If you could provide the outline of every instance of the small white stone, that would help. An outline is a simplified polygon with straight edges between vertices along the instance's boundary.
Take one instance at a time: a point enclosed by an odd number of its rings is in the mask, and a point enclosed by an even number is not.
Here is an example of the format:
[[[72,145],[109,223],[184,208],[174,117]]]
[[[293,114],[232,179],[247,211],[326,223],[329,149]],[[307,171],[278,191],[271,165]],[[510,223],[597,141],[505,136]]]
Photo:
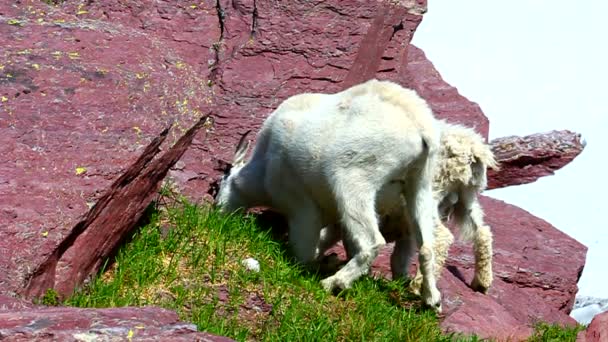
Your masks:
[[[259,272],[260,270],[260,265],[258,261],[252,258],[248,258],[241,261],[242,264],[246,269],[250,271]]]

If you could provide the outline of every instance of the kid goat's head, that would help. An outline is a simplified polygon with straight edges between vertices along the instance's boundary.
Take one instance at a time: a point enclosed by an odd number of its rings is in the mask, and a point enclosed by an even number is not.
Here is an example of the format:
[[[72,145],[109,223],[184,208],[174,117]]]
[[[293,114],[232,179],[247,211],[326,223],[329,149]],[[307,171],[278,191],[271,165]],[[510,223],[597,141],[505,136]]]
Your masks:
[[[241,197],[238,182],[235,176],[238,174],[245,164],[245,157],[250,144],[246,139],[251,130],[247,130],[241,137],[237,145],[233,158],[232,163],[225,163],[222,167],[223,175],[219,183],[219,187],[216,183],[215,185],[217,193],[215,197],[216,205],[223,211],[230,212],[239,208],[242,204],[240,200]]]

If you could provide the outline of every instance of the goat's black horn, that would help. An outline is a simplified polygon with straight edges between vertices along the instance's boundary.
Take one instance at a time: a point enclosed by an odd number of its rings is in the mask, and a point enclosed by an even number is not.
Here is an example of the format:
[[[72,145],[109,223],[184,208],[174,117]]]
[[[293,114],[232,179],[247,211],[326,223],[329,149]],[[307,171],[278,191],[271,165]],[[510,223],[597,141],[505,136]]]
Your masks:
[[[245,140],[247,136],[251,131],[250,129],[243,134],[242,135],[238,143],[235,151],[239,151],[242,147],[245,142]]]

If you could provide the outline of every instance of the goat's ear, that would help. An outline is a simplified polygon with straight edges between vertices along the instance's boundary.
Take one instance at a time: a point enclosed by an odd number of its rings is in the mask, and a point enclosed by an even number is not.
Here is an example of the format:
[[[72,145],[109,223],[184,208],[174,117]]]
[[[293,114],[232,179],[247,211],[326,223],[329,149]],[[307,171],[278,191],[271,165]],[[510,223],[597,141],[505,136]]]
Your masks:
[[[242,135],[236,148],[233,160],[233,165],[238,165],[244,162],[247,151],[249,147],[249,141],[246,140],[247,135],[252,131],[250,130],[249,130]]]

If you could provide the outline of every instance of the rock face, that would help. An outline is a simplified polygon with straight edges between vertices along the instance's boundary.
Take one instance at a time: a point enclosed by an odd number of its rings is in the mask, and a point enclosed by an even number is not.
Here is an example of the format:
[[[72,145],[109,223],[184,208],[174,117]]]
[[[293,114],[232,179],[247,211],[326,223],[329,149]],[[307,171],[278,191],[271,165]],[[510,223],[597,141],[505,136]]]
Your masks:
[[[38,296],[51,286],[66,295],[87,278],[123,239],[151,199],[166,171],[182,156],[168,174],[177,187],[194,200],[208,199],[209,186],[218,179],[217,163],[229,161],[240,134],[249,129],[257,131],[268,114],[286,97],[303,92],[335,92],[373,77],[392,80],[419,91],[439,117],[471,126],[487,137],[489,123],[478,105],[462,97],[455,88],[445,83],[421,50],[408,44],[427,7],[424,0],[402,2],[353,0],[295,1],[220,0],[203,2],[120,0],[93,2],[65,1],[54,7],[37,0],[0,3],[0,240],[0,294]],[[528,333],[529,315],[553,322],[570,322],[567,315],[584,258],[585,248],[530,214],[497,201],[485,199],[486,213],[496,235],[497,282],[488,297],[472,293],[457,275],[470,279],[471,253],[456,245],[441,284],[450,303],[443,324],[447,330],[518,336]],[[531,158],[521,152],[501,175],[490,176],[496,187],[522,183],[565,164],[576,154],[561,159],[552,151],[549,158]],[[214,114],[209,122],[197,121],[207,112]],[[538,145],[533,156],[543,156],[544,145]],[[28,302],[10,303],[15,311]],[[514,297],[530,302],[509,304]],[[82,315],[106,315],[91,310]],[[386,266],[379,258],[378,271]],[[550,166],[538,168],[549,159]]]
[[[608,312],[605,312],[594,317],[590,324],[585,331],[581,331],[577,337],[577,342],[601,342],[608,341]]]
[[[84,341],[113,340],[146,341],[188,341],[229,342],[234,340],[197,331],[196,325],[181,322],[175,312],[156,307],[146,307],[138,308],[128,307],[104,309],[84,309],[64,307],[36,307],[30,304],[21,304],[12,299],[0,295],[0,339],[4,341]]]

